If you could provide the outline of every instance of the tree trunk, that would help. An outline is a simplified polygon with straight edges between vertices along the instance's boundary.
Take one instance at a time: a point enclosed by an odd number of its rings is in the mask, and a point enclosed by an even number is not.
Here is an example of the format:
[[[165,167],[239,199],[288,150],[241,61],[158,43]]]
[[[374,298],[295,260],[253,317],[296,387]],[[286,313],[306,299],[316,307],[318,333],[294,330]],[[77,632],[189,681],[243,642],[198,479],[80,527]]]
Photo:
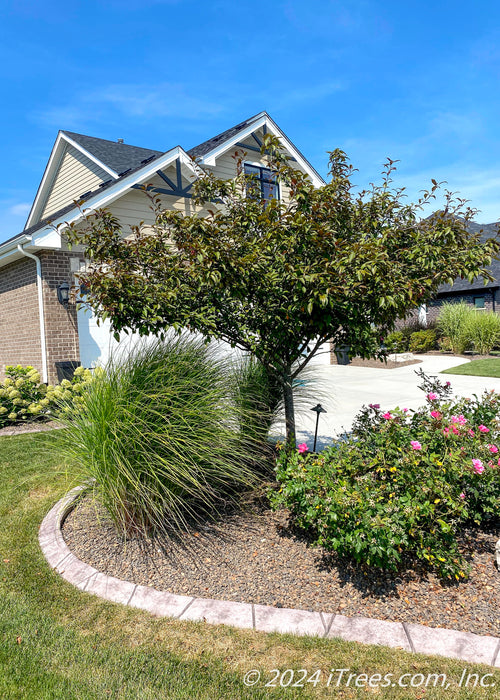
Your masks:
[[[292,385],[293,381],[289,370],[284,379],[283,388],[283,392],[285,413],[286,437],[287,446],[290,447],[295,448],[296,444],[295,435],[295,424],[294,401]]]

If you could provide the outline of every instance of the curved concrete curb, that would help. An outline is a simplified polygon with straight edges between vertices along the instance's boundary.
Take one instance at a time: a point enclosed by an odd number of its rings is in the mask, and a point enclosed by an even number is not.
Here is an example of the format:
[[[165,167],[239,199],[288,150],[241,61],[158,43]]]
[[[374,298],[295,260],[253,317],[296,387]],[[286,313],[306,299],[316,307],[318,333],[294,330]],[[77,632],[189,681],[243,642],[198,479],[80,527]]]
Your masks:
[[[441,628],[430,628],[426,626],[360,617],[348,617],[335,614],[282,608],[237,602],[176,595],[107,576],[79,559],[70,551],[62,536],[61,526],[84,487],[72,490],[51,509],[40,526],[39,543],[48,563],[65,579],[80,589],[108,600],[139,608],[158,616],[166,616],[182,620],[194,620],[217,624],[224,624],[261,631],[309,635],[400,648],[411,652],[440,655],[473,663],[481,663],[500,668],[500,638]]]

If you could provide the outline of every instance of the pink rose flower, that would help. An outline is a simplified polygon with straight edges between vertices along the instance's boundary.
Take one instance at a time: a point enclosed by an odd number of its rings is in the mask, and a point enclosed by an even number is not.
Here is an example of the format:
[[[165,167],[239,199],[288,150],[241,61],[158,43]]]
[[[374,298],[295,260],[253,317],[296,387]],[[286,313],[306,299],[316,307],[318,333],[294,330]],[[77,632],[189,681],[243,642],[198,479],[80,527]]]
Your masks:
[[[308,451],[308,447],[306,443],[303,443],[298,445],[298,452],[301,454]]]
[[[369,408],[374,409],[380,409],[380,404],[369,404]]]
[[[468,433],[471,437],[475,437],[473,436],[475,435],[474,430],[470,429],[469,428]]]
[[[496,453],[498,452],[498,448],[494,445],[488,445],[488,448],[491,453]]]
[[[413,450],[421,450],[422,448],[422,447],[419,441],[411,441],[411,443],[410,443]]]
[[[440,420],[442,416],[442,414],[438,411],[434,411],[436,410],[432,411],[431,411],[430,415],[437,420]]]
[[[393,419],[392,418],[392,416],[390,412],[385,412],[382,417],[387,420]]]
[[[459,420],[457,416],[452,415],[450,419],[451,423],[455,424],[459,422]]]
[[[460,497],[461,499],[465,499],[466,496],[464,492],[461,492]]]
[[[448,436],[450,431],[449,428],[444,428],[443,430],[443,434],[446,436]]]
[[[431,392],[427,394],[427,399],[431,401],[434,400],[435,400],[439,397],[433,392]]]
[[[458,418],[458,422],[460,425],[464,425],[467,423],[467,419],[461,414]]]
[[[452,430],[452,432],[456,435],[460,434],[460,431],[455,427],[457,426],[453,425]]]
[[[478,426],[479,431],[483,433],[487,433],[490,432],[490,429],[484,425],[482,425],[482,424]]]
[[[446,384],[446,386],[449,386],[447,387],[451,386],[451,382],[449,381],[447,381]]]
[[[483,462],[479,459],[472,459],[473,466],[474,470],[477,474],[481,474],[484,470]]]
[[[401,410],[405,413],[408,412],[408,408],[404,408]]]

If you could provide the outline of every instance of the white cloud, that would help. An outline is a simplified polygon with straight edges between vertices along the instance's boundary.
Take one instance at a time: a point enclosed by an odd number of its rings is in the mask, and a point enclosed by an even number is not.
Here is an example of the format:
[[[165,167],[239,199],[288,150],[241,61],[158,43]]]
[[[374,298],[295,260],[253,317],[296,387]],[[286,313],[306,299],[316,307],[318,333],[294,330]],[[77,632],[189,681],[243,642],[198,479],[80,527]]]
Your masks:
[[[118,117],[122,116],[135,118],[139,117],[145,120],[169,117],[198,120],[204,118],[217,116],[226,109],[222,100],[213,95],[208,96],[192,94],[189,88],[176,83],[148,84],[111,84],[96,90],[76,95],[72,103],[65,106],[57,106],[37,114],[36,118],[40,121],[61,128],[81,126],[85,124],[105,120],[109,122]]]
[[[31,208],[31,203],[19,203],[14,205],[9,208],[9,213],[15,216],[26,217],[29,212]]]

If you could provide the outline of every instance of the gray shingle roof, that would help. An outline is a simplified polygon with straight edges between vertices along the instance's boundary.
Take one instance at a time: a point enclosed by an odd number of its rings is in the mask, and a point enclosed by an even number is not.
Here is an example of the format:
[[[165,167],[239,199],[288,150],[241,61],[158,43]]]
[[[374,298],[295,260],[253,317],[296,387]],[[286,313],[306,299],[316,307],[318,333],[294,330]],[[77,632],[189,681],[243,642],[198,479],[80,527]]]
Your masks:
[[[436,296],[446,295],[453,293],[462,293],[469,292],[473,290],[483,290],[487,287],[495,287],[500,286],[500,260],[493,259],[492,264],[487,268],[496,280],[492,283],[484,284],[484,279],[481,277],[476,278],[472,283],[465,279],[457,278],[452,285],[445,284],[440,287]],[[489,238],[495,238],[499,230],[498,225],[494,223],[486,224],[469,223],[468,227],[471,232],[476,233],[482,231],[481,240],[484,241]]]
[[[130,169],[138,167],[144,160],[161,155],[163,152],[116,142],[66,131],[61,132],[66,135],[118,174]]]
[[[231,138],[247,127],[260,116],[265,113],[262,112],[236,125],[216,136],[188,150],[188,154],[195,158],[200,157],[208,153],[215,148],[221,143]]]

